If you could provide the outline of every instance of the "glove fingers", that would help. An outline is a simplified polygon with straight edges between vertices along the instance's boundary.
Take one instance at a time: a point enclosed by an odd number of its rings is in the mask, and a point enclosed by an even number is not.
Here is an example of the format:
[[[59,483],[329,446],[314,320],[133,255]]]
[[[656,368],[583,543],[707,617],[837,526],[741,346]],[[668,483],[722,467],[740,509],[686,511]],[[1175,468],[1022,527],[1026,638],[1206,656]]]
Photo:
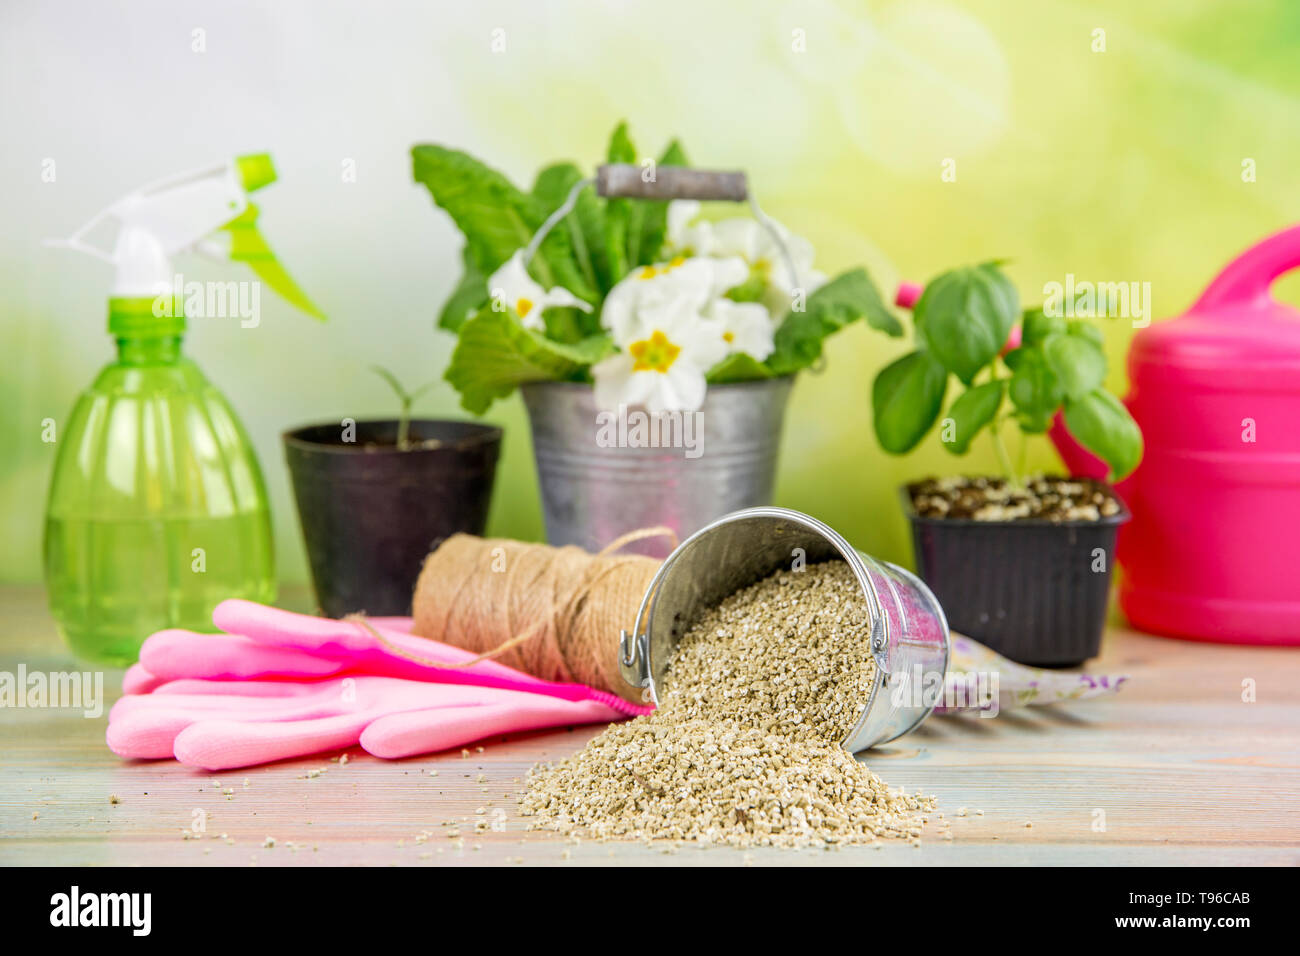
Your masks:
[[[229,599],[218,605],[213,614],[214,623],[224,631],[248,637],[255,642],[339,661],[370,672],[404,678],[513,687],[554,692],[569,689],[568,698],[578,697],[578,685],[561,685],[528,675],[492,660],[481,661],[470,668],[446,669],[438,665],[461,664],[477,656],[472,652],[408,633],[409,619],[368,618],[366,624],[402,652],[394,652],[359,623],[303,615],[238,599]],[[386,626],[393,619],[400,627]]]
[[[135,715],[190,714],[194,720],[218,717],[223,719],[266,720],[288,719],[299,713],[320,712],[323,701],[313,698],[305,700],[297,698],[262,697],[254,698],[213,694],[152,694],[148,695],[132,695],[121,698],[110,708],[109,721]]]
[[[141,759],[181,756],[176,748],[186,731],[195,726],[227,728],[214,739],[211,731],[196,732],[189,746],[198,748],[193,764],[206,767],[203,748],[219,747],[232,740],[251,751],[222,758],[238,761],[226,766],[236,766],[282,758],[279,751],[269,751],[270,756],[260,756],[259,741],[270,739],[289,741],[287,756],[329,748],[327,744],[296,743],[333,726],[328,721],[341,721],[353,736],[340,746],[350,745],[374,711],[344,700],[342,682],[328,682],[318,685],[286,685],[252,682],[260,690],[276,690],[282,693],[247,696],[227,692],[232,688],[247,687],[243,682],[176,681],[164,686],[159,693],[127,696],[118,700],[110,711],[106,739],[111,750],[123,757]],[[237,725],[257,728],[236,735],[228,729]],[[195,693],[181,692],[192,687]]]
[[[212,695],[131,695],[119,699],[110,710],[106,738],[109,748],[120,756],[132,759],[154,759],[173,756],[175,739],[186,728],[196,723],[215,720],[226,721],[284,720],[301,707],[298,701],[273,698],[243,698]]]
[[[212,771],[241,767],[341,749],[355,745],[371,715],[364,713],[344,714],[313,720],[268,723],[224,721],[204,721],[190,725],[176,736],[173,751],[177,760],[184,764]]]
[[[349,658],[373,648],[375,643],[372,636],[356,624],[332,619],[299,614],[241,599],[228,599],[217,606],[213,613],[214,624],[227,633],[242,635],[262,644],[301,650],[341,659]]]
[[[565,725],[618,720],[624,715],[596,701],[572,702],[546,696],[521,694],[509,702],[475,706],[446,707],[385,715],[372,721],[361,734],[360,743],[367,752],[386,760],[456,748],[493,735]]]
[[[321,677],[336,673],[341,668],[337,662],[316,657],[298,650],[265,645],[238,634],[199,634],[177,629],[159,631],[145,641],[140,651],[140,663],[151,673],[170,680],[184,678],[241,679],[257,677]]]
[[[326,688],[339,687],[339,681],[305,681],[271,680],[231,681],[195,679],[186,678],[166,682],[155,689],[152,696],[182,695],[194,696],[258,698],[300,698],[326,694]]]
[[[147,694],[163,684],[164,680],[149,672],[137,662],[129,667],[123,677],[123,693],[127,695],[138,694]]]
[[[106,732],[106,743],[111,751],[125,759],[154,759],[169,758],[174,755],[174,742],[177,735],[194,721],[193,716],[176,712],[163,713],[127,714],[120,716],[111,716]]]

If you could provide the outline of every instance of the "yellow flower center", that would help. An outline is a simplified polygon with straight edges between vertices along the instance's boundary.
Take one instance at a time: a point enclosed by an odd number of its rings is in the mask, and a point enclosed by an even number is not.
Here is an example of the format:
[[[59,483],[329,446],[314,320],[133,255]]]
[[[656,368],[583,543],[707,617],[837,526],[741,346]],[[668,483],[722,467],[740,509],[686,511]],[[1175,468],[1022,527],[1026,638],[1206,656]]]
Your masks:
[[[655,330],[649,338],[629,344],[628,350],[634,359],[633,371],[651,371],[666,373],[679,355],[681,348],[669,340],[662,331]]]
[[[516,312],[520,318],[524,318],[530,312],[533,307],[533,302],[527,298],[521,298],[517,301],[516,308]]]
[[[668,273],[686,262],[686,257],[682,255],[678,255],[662,266],[648,265],[642,267],[636,272],[636,277],[641,280],[649,280]]]
[[[730,331],[723,332],[723,336],[724,341],[730,344],[734,342],[735,337],[734,333]]]

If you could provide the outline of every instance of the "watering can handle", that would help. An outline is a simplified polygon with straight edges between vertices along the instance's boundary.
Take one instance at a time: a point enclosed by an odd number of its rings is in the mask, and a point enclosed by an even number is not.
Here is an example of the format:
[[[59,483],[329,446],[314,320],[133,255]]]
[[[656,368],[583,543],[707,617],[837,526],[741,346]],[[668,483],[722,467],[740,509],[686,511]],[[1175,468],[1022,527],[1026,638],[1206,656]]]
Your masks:
[[[605,164],[596,169],[596,191],[600,196],[608,198],[629,198],[647,200],[667,200],[682,199],[744,202],[749,196],[745,173],[670,166],[657,167],[652,170],[630,164]]]
[[[1271,303],[1270,288],[1273,282],[1283,274],[1300,267],[1300,224],[1272,235],[1248,249],[1227,265],[1211,283],[1194,306],[1193,311],[1205,310],[1211,312],[1224,306],[1239,305],[1253,305],[1265,307]]]

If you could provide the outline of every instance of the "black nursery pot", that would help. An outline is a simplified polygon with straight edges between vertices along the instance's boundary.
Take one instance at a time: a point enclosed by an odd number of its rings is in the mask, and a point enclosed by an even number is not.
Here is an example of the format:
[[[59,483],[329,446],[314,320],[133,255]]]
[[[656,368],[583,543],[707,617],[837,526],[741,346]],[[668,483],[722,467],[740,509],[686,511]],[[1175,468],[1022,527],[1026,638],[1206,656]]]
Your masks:
[[[1105,625],[1118,527],[1131,517],[1122,504],[1120,513],[1099,520],[1054,523],[1046,521],[984,521],[922,517],[915,513],[909,488],[902,488],[903,507],[911,523],[918,574],[936,595],[953,630],[966,634],[1012,660],[1031,666],[1064,667],[1077,665],[1098,654]],[[1104,553],[1104,570],[1096,570],[1098,548]]]
[[[283,439],[319,608],[332,618],[355,612],[384,616],[409,614],[416,581],[427,553],[457,531],[482,535],[486,523],[502,433],[497,427],[457,421],[412,420],[409,432],[411,447],[400,451],[395,446],[398,421],[356,421],[354,442],[343,442],[343,427],[338,423],[303,427],[284,433]]]

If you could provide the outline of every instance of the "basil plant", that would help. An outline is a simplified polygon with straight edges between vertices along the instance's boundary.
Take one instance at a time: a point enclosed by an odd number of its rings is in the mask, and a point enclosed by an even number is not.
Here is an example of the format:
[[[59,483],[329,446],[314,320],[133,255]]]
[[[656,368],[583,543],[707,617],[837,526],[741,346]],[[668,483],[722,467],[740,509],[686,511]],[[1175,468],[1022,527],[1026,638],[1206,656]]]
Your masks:
[[[1022,312],[1016,288],[995,262],[950,270],[929,281],[913,309],[916,348],[884,368],[875,379],[872,392],[874,428],[881,447],[892,454],[904,454],[918,445],[940,419],[942,445],[955,455],[964,455],[982,430],[988,432],[1007,477],[1014,482],[1021,480],[1001,438],[1001,427],[1010,420],[1025,437],[1045,433],[1059,411],[1074,439],[1108,465],[1112,481],[1130,474],[1142,458],[1142,433],[1124,405],[1102,387],[1108,369],[1099,329],[1086,321],[1050,315],[1038,307]],[[950,379],[958,380],[952,400],[948,402]],[[1021,325],[1018,344],[1012,334],[1017,321]]]

